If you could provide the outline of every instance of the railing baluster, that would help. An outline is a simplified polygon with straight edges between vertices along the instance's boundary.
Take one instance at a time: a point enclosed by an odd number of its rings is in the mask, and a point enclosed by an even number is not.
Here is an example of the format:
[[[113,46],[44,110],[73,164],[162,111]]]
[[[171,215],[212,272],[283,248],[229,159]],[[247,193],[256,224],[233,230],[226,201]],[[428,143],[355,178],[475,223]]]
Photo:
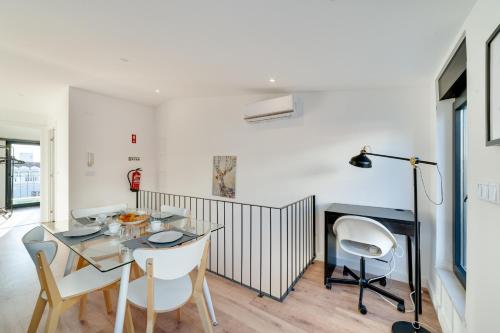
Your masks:
[[[240,242],[241,240],[240,249],[240,281],[242,285],[243,283],[243,230],[244,226],[243,217],[243,206],[244,205],[240,204],[240,216],[241,214],[240,221]]]
[[[253,223],[252,212],[253,208],[251,204],[250,206],[250,230],[249,237],[250,237],[249,241],[249,245],[250,253],[249,251],[250,257],[249,263],[250,281],[250,287],[252,287],[252,227]]]
[[[262,207],[260,207],[260,221],[259,219],[260,227],[259,229],[260,233],[259,243],[260,249],[260,256],[259,267],[260,265],[259,274],[259,297],[260,297],[264,296],[262,294]]]
[[[269,209],[269,294],[272,295],[272,222],[271,224],[272,216],[272,209]]]

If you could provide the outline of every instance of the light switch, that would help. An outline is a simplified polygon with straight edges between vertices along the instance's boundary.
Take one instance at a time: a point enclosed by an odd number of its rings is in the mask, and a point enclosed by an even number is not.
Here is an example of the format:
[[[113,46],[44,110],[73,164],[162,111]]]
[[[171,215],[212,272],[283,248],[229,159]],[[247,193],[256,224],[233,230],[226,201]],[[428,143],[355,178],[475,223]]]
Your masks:
[[[494,203],[498,203],[498,184],[493,183],[489,183],[491,184],[488,184],[488,199],[489,201]]]

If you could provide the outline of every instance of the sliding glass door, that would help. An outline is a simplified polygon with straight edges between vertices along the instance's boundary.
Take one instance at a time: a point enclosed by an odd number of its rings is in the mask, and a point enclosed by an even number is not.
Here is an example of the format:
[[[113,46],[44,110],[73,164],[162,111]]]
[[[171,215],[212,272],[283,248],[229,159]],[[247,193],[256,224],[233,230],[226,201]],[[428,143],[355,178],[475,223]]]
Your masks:
[[[7,188],[6,195],[6,200],[8,205],[14,207],[19,207],[36,205],[40,205],[40,146],[38,142],[14,141],[7,141],[7,145],[11,156],[24,162],[23,164],[13,164],[7,168],[6,177]]]

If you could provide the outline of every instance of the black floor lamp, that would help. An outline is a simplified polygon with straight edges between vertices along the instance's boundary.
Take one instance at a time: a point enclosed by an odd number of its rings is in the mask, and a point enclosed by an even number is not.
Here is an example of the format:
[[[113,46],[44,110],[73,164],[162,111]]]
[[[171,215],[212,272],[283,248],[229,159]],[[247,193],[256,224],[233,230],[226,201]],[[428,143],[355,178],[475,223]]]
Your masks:
[[[414,322],[402,321],[395,322],[392,327],[392,333],[412,333],[416,332],[423,333],[431,332],[420,325],[419,318],[421,287],[420,274],[421,270],[420,255],[420,232],[418,220],[417,180],[417,165],[420,164],[436,165],[438,163],[420,160],[418,157],[413,157],[407,158],[388,155],[376,154],[367,151],[366,145],[361,151],[359,155],[352,157],[349,163],[354,166],[364,168],[372,168],[372,161],[366,156],[368,155],[382,157],[406,161],[410,162],[413,169],[414,206],[414,212],[415,234],[414,233],[416,258],[415,279],[416,284],[415,289],[415,301]]]

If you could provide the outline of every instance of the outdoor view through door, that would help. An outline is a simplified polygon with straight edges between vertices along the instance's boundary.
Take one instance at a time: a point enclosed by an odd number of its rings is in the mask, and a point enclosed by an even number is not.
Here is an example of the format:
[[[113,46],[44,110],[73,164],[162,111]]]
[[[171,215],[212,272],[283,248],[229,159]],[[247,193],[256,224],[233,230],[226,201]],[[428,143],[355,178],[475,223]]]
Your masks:
[[[22,164],[14,164],[7,172],[7,188],[12,188],[12,193],[7,193],[7,200],[11,201],[13,207],[18,207],[36,205],[40,205],[40,145],[36,142],[26,142],[8,141],[7,144],[10,148],[11,156],[26,163]]]

